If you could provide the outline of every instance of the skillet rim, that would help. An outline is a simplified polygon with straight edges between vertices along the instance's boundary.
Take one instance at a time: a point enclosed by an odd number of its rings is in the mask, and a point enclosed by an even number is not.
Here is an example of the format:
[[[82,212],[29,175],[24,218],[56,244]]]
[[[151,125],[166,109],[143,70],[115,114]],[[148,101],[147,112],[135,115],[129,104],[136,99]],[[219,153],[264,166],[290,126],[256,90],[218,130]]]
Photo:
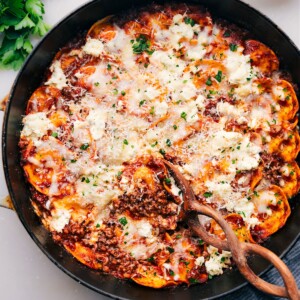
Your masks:
[[[121,297],[101,289],[86,281],[81,280],[73,273],[61,264],[50,254],[42,243],[38,239],[27,223],[23,215],[20,211],[20,207],[15,198],[14,190],[12,186],[9,173],[8,160],[9,155],[7,152],[7,134],[9,115],[15,90],[19,80],[31,59],[38,51],[40,46],[48,37],[51,34],[55,31],[65,22],[73,17],[82,10],[91,6],[96,2],[101,2],[101,0],[90,0],[72,11],[55,24],[43,38],[37,44],[29,55],[18,73],[10,91],[8,100],[4,114],[2,133],[2,160],[6,184],[15,209],[19,219],[30,236],[44,254],[61,270],[77,282],[102,295],[115,299],[127,300],[128,298]],[[244,9],[251,11],[263,19],[282,35],[286,41],[295,50],[300,60],[300,51],[298,48],[288,35],[266,15],[248,4],[240,0],[229,0],[234,2],[237,5],[244,6]],[[243,283],[225,292],[205,299],[214,299],[228,295],[240,289],[248,284],[248,283],[245,279]],[[280,257],[282,258],[294,245],[300,236],[300,227],[299,231],[289,245],[281,252]],[[261,276],[267,272],[273,267],[270,263],[263,271],[258,274]],[[149,4],[152,2],[147,0],[147,3],[138,2],[137,5],[141,6]],[[197,4],[198,0],[186,1],[183,0],[182,2]],[[115,278],[115,280],[124,282],[125,281]],[[198,3],[199,5],[203,5],[202,3]],[[292,198],[294,199],[296,195]],[[156,2],[155,0],[151,1]]]

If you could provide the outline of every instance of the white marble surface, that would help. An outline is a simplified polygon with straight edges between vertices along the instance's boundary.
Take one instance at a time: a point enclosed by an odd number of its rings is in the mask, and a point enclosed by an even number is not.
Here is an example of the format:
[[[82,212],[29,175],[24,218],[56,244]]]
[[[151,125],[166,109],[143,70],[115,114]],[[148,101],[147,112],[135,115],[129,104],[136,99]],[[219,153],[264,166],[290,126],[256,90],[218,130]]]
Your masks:
[[[18,299],[27,300],[43,299],[86,300],[103,300],[108,298],[98,294],[75,282],[56,267],[45,257],[28,235],[14,212],[0,208],[0,298],[3,300],[14,300]],[[300,49],[300,0],[244,0],[248,3],[268,16],[287,33]],[[83,0],[44,0],[46,11],[45,19],[50,25],[54,24],[77,7],[89,1]],[[8,93],[17,72],[0,70],[0,100]],[[2,166],[0,166],[0,199],[7,194],[7,190],[4,180]],[[2,125],[3,114],[1,112],[0,117],[0,121]]]

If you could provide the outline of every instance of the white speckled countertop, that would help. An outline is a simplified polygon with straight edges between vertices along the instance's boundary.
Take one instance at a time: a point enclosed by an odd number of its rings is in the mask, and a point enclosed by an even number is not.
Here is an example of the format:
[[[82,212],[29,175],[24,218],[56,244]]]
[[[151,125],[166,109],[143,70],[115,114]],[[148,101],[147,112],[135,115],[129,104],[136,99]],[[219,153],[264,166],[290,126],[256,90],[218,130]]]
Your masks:
[[[14,212],[6,209],[0,208],[0,296],[2,300],[34,300],[39,299],[48,300],[59,299],[68,300],[91,300],[95,299],[100,300],[108,299],[108,298],[98,294],[77,283],[57,268],[38,248],[28,235]],[[300,0],[244,0],[248,3],[266,15],[276,23],[295,43],[300,48]],[[84,3],[89,2],[85,0],[44,0],[46,12],[45,21],[52,25],[56,23],[70,12]],[[17,73],[12,71],[5,71],[0,70],[0,100],[8,93]],[[0,199],[7,195],[7,189],[5,183],[2,167],[0,165]],[[2,125],[3,113],[0,111],[0,121]]]

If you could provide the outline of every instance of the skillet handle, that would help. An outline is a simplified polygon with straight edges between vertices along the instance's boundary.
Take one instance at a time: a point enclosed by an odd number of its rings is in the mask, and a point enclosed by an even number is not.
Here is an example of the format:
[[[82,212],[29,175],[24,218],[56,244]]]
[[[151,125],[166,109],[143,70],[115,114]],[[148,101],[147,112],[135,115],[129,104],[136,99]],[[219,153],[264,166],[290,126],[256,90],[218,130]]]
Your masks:
[[[7,208],[13,210],[14,210],[14,208],[11,199],[9,195],[8,195],[2,199],[0,199],[0,207]],[[5,111],[7,102],[8,102],[9,94],[7,94],[0,102],[0,111]]]
[[[9,98],[9,94],[7,94],[0,102],[0,111],[5,111],[7,103]]]
[[[8,209],[15,210],[13,204],[9,195],[8,195],[2,199],[0,199],[0,207],[6,208]]]

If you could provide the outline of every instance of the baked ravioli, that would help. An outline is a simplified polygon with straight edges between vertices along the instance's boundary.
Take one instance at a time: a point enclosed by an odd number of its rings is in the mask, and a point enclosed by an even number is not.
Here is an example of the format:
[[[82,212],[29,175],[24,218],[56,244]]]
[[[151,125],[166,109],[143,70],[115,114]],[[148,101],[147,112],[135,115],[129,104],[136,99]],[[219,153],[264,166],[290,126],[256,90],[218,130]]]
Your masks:
[[[198,201],[219,211],[233,228],[240,240],[254,243],[263,241],[282,227],[291,213],[288,200],[299,191],[299,168],[295,160],[299,151],[299,136],[297,126],[298,101],[292,84],[279,70],[279,62],[274,52],[261,42],[248,38],[249,34],[231,24],[212,18],[208,11],[197,6],[177,5],[154,5],[118,16],[110,16],[95,23],[83,38],[59,51],[48,69],[44,83],[37,88],[29,99],[20,136],[21,161],[32,195],[32,204],[41,221],[57,242],[82,263],[89,267],[123,279],[131,279],[141,285],[157,288],[173,285],[202,283],[221,273],[232,264],[230,252],[221,251],[203,242],[184,223],[182,205],[182,192],[162,162],[163,158],[173,163],[190,183]],[[209,233],[225,238],[222,229],[210,218],[199,217]]]

